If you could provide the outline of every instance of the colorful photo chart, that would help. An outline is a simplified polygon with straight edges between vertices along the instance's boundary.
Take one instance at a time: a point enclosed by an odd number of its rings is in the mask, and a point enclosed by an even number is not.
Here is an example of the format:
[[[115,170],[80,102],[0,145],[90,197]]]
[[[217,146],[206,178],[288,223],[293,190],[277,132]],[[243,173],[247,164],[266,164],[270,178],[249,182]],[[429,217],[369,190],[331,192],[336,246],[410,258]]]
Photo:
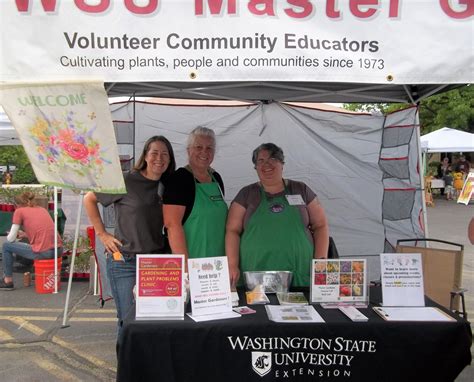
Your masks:
[[[313,260],[312,266],[311,283],[311,303],[332,304],[336,307],[342,305],[368,306],[368,291],[367,268],[365,259],[343,259],[319,260]]]

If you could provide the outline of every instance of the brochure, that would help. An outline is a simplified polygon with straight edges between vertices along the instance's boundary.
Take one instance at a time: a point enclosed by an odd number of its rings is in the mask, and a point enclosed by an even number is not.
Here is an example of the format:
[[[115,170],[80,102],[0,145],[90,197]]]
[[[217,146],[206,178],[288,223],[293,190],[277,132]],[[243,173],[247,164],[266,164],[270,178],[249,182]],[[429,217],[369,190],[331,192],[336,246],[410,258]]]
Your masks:
[[[305,296],[303,292],[278,292],[277,295],[278,300],[281,306],[282,305],[308,305],[308,301]]]
[[[380,255],[382,288],[383,306],[425,306],[424,291],[422,261],[421,254],[417,253],[385,253]]]
[[[242,315],[251,314],[256,313],[256,310],[253,309],[246,306],[240,306],[238,307],[234,307],[233,310],[238,313]]]
[[[232,298],[228,270],[227,257],[226,256],[216,257],[188,259],[188,265],[192,313],[190,317],[196,321],[204,321],[228,318],[241,317],[238,313],[232,311]]]
[[[364,322],[368,321],[368,317],[361,313],[356,307],[352,306],[342,306],[338,308],[341,312],[354,322]]]
[[[331,306],[338,307],[342,305],[349,305],[368,306],[368,285],[366,259],[353,259],[315,259],[312,261],[311,274],[310,303],[316,303],[327,304]]]
[[[184,266],[184,255],[155,255],[137,254],[136,291],[136,318],[157,319],[184,319],[184,282],[183,278]]]
[[[325,322],[318,312],[313,307],[309,305],[301,306],[292,306],[270,305],[265,306],[269,320],[276,322],[285,323],[312,323],[317,322],[321,323]]]

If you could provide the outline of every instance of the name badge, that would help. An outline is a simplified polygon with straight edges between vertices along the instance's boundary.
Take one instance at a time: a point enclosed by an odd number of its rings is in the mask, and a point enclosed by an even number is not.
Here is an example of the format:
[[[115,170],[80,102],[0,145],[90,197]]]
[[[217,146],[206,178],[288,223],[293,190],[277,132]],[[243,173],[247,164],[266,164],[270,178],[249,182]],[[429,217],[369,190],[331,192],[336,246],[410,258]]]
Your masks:
[[[286,198],[290,206],[291,205],[305,205],[304,201],[301,195],[299,194],[295,194],[297,195],[286,195]]]

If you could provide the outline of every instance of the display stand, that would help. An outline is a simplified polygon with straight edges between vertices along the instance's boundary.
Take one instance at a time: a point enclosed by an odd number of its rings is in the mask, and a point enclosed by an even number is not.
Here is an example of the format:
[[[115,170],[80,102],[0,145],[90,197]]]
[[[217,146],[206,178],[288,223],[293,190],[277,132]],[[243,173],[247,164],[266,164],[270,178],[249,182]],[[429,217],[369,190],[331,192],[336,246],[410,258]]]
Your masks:
[[[76,222],[75,232],[71,260],[69,277],[66,297],[64,311],[63,315],[62,328],[68,327],[67,322],[67,317],[69,301],[70,293],[72,284],[72,280],[74,271],[74,266],[77,249],[77,245],[79,234],[80,222],[80,218],[82,213],[82,209],[84,196],[84,191],[80,191],[80,200]]]

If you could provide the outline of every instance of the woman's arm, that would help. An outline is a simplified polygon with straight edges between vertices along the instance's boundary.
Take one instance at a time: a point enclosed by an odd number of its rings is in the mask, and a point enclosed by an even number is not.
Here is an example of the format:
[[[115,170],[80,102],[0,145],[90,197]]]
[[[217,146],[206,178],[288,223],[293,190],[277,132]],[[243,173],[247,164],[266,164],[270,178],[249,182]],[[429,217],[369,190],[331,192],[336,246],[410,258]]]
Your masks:
[[[314,258],[318,258],[322,259],[327,258],[328,253],[329,241],[329,230],[326,216],[323,208],[317,199],[314,199],[307,207],[308,209],[309,217],[314,243]]]
[[[227,220],[226,226],[225,243],[226,255],[228,259],[229,272],[231,287],[234,289],[240,277],[239,262],[240,236],[243,229],[243,222],[246,209],[238,203],[233,202],[229,210]]]
[[[163,207],[163,213],[164,225],[167,230],[169,243],[173,254],[185,254],[185,262],[187,266],[188,254],[186,239],[182,222],[185,212],[186,207],[181,205],[177,205],[165,204]]]
[[[12,224],[11,228],[6,238],[8,242],[13,242],[15,241],[17,237],[19,232],[20,226],[19,224]]]
[[[98,201],[96,195],[92,192],[88,192],[84,198],[84,206],[86,210],[90,222],[94,227],[96,233],[99,238],[103,244],[107,252],[112,253],[119,252],[122,245],[120,241],[111,234],[106,231],[105,227],[99,212],[98,205]]]

